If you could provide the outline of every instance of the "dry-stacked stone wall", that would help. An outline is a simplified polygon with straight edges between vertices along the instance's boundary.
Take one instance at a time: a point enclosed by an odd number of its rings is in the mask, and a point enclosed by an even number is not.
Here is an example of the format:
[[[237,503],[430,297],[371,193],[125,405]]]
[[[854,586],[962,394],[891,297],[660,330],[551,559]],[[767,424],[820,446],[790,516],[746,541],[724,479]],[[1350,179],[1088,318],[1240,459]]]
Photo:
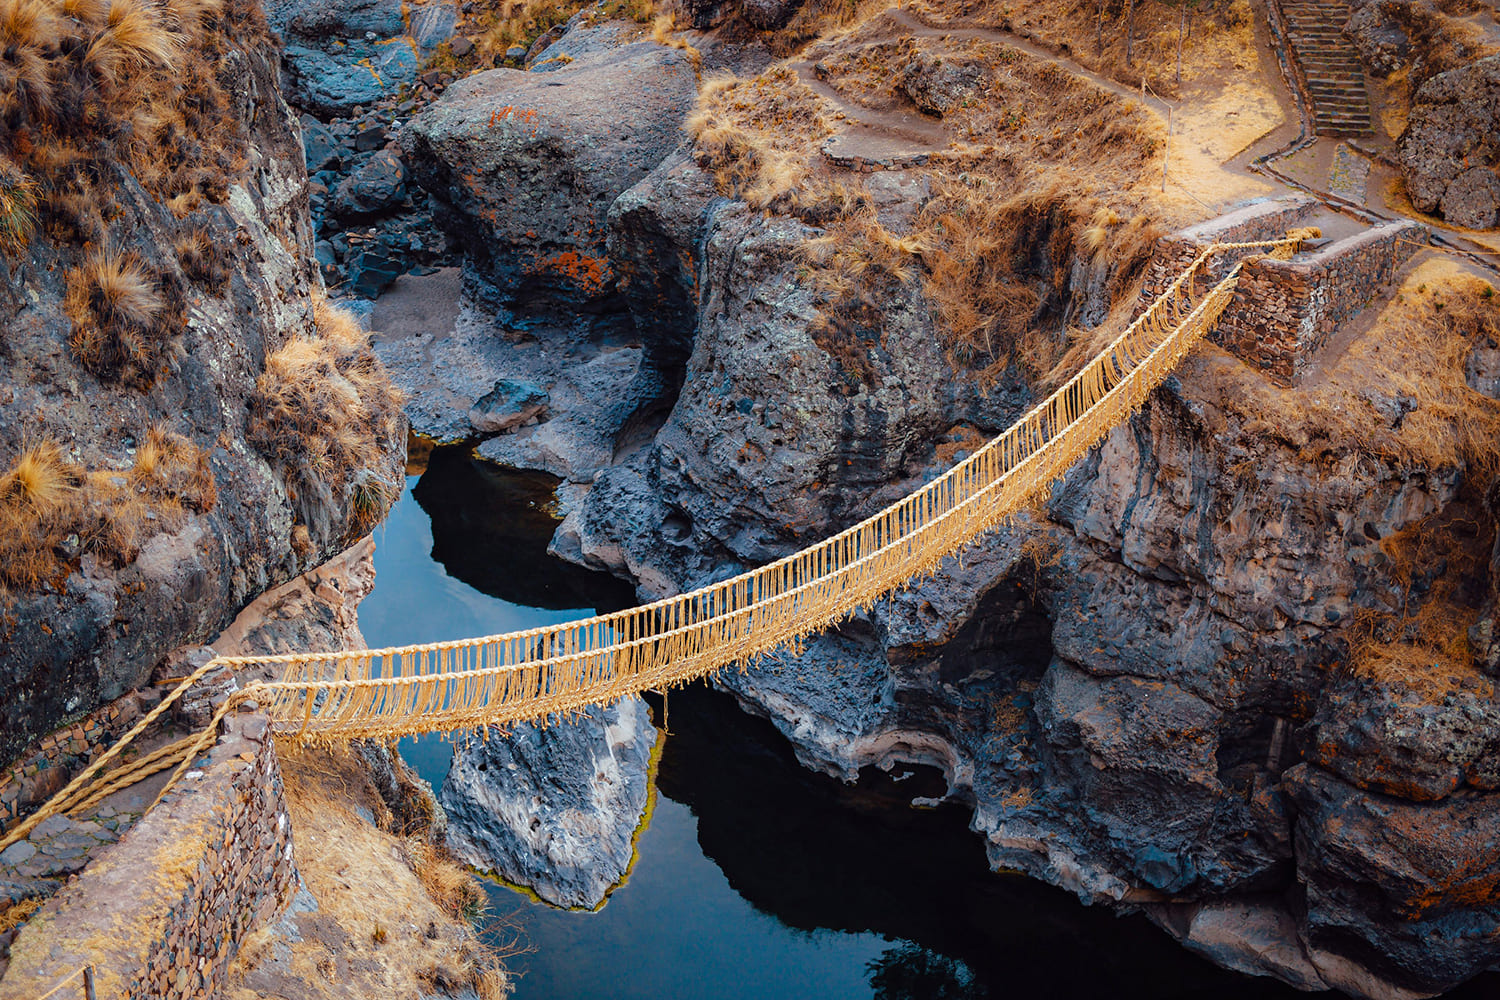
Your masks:
[[[1290,196],[1258,201],[1223,215],[1169,235],[1158,241],[1144,279],[1138,311],[1143,311],[1182,271],[1206,247],[1215,243],[1241,243],[1275,239],[1284,236],[1289,229],[1303,225],[1318,204],[1314,199],[1303,196]],[[1235,263],[1259,251],[1224,251],[1211,259],[1208,273],[1215,279],[1222,278]]]
[[[1359,313],[1396,275],[1400,268],[1429,240],[1426,228],[1413,221],[1388,222],[1289,261],[1261,258],[1245,263],[1234,297],[1211,338],[1282,385],[1291,385],[1304,374],[1338,328]]]
[[[8,830],[64,786],[75,772],[114,743],[148,710],[161,699],[161,691],[145,690],[126,696],[46,736],[31,750],[0,774],[0,831]]]
[[[289,898],[296,878],[289,816],[285,807],[280,770],[264,716],[248,716],[237,719],[217,746],[197,788],[178,789],[177,795],[200,795],[207,789],[214,800],[206,848],[180,900],[170,911],[148,955],[144,969],[126,993],[127,998],[216,998],[230,963],[246,935],[275,916]],[[151,813],[142,825],[157,817]]]
[[[224,734],[207,754],[195,762],[175,789],[135,825],[107,854],[95,860],[30,919],[12,945],[10,967],[0,985],[0,1000],[32,1000],[89,963],[95,967],[100,996],[142,1000],[202,1000],[220,995],[228,968],[245,936],[276,918],[289,900],[297,880],[289,815],[284,802],[281,774],[265,716],[247,713],[227,720]]]

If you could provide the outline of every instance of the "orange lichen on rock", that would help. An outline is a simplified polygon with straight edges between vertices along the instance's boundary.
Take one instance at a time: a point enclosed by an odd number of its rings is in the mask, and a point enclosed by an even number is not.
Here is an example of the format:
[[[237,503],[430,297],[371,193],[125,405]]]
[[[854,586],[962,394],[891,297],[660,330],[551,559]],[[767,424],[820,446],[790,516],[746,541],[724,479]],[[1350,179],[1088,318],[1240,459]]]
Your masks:
[[[612,272],[607,258],[600,256],[596,257],[570,250],[539,258],[529,269],[530,273],[537,274],[551,273],[564,278],[584,292],[591,295],[601,294],[612,280]]]

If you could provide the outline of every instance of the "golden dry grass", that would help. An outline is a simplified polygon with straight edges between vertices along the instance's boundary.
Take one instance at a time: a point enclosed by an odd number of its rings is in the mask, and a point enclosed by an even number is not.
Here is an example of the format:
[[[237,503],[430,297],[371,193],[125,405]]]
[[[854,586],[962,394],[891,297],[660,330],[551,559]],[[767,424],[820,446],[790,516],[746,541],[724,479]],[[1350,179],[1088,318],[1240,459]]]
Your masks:
[[[0,914],[0,934],[12,931],[26,922],[41,906],[43,901],[39,899],[27,899],[15,904]]]
[[[133,466],[127,470],[87,470],[70,460],[55,442],[44,441],[22,448],[0,478],[0,587],[33,590],[48,584],[58,584],[86,553],[116,567],[132,563],[146,539],[156,534],[179,530],[191,514],[207,512],[217,504],[217,490],[207,453],[184,438],[154,426],[142,436]]]
[[[356,537],[382,516],[390,500],[399,493],[399,484],[384,482],[376,472],[383,464],[383,456],[400,434],[402,397],[369,347],[368,338],[353,317],[319,297],[312,305],[317,338],[291,340],[270,355],[251,395],[247,439],[282,471],[293,499],[324,496],[347,501],[354,516],[350,532]]]
[[[1205,347],[1194,365],[1196,382],[1228,411],[1246,421],[1246,430],[1294,449],[1304,461],[1333,461],[1350,454],[1371,457],[1409,469],[1440,470],[1463,466],[1476,476],[1491,474],[1500,466],[1500,403],[1473,390],[1465,379],[1465,362],[1475,343],[1500,342],[1500,311],[1493,285],[1443,260],[1428,260],[1410,274],[1367,332],[1357,338],[1317,379],[1297,389],[1279,388],[1216,348]],[[1384,410],[1371,399],[1388,400]]]
[[[148,386],[180,356],[181,331],[184,323],[182,295],[168,276],[148,268],[136,254],[105,249],[95,252],[67,273],[64,310],[74,324],[69,343],[75,358],[96,375],[144,388]]]
[[[1468,633],[1479,617],[1483,601],[1489,592],[1489,556],[1494,543],[1495,522],[1472,504],[1463,501],[1379,542],[1400,594],[1399,607],[1388,611],[1360,613],[1350,631],[1348,668],[1353,674],[1410,692],[1428,701],[1438,701],[1452,691],[1467,688],[1490,700],[1495,696],[1495,683],[1477,668]]]
[[[825,322],[819,343],[857,369],[865,352],[856,341],[879,334],[881,305],[897,287],[916,280],[936,313],[944,345],[955,364],[995,375],[1018,362],[1033,378],[1050,369],[1063,348],[1059,314],[1077,261],[1090,262],[1105,275],[1110,302],[1123,301],[1161,231],[1164,209],[1151,181],[1162,139],[1160,124],[1140,106],[1011,49],[985,42],[916,40],[869,43],[885,29],[873,21],[850,39],[846,51],[826,53],[818,64],[825,78],[843,93],[859,93],[870,106],[911,105],[895,84],[915,60],[964,60],[986,66],[987,78],[976,99],[950,111],[943,120],[964,143],[924,169],[932,192],[908,232],[889,233],[856,179],[831,181],[826,167],[813,172],[809,136],[776,137],[774,127],[725,110],[709,90],[696,120],[700,163],[714,167],[724,193],[776,192],[749,203],[795,214],[824,231],[806,246],[810,280],[822,295]],[[731,144],[704,144],[725,117],[732,139],[749,132],[764,148],[779,138],[781,159],[800,153],[779,190],[753,172],[767,157],[710,155]]]
[[[319,907],[318,931],[284,943],[291,951],[288,973],[297,980],[300,995],[314,998],[429,995],[435,985],[472,990],[486,997],[504,997],[509,988],[498,958],[476,939],[465,918],[474,908],[454,907],[455,902],[485,898],[474,879],[431,846],[388,831],[391,815],[357,757],[347,748],[320,749],[283,743],[278,748],[300,873]],[[246,978],[270,953],[270,935],[244,946],[234,964],[225,997],[247,1000],[259,994],[245,985]],[[379,828],[360,818],[361,808],[376,816]],[[425,887],[429,882],[444,894],[441,900],[432,898]]]
[[[117,207],[112,192],[111,172],[121,166],[133,173],[153,196],[183,212],[224,196],[229,179],[245,169],[247,136],[243,125],[230,110],[229,96],[237,84],[227,56],[237,45],[268,45],[269,32],[258,4],[237,0],[0,0],[0,152],[36,190],[36,205],[50,233],[62,239],[100,242]]]
[[[695,156],[700,167],[712,173],[720,193],[746,201],[752,208],[788,211],[794,208],[812,171],[820,142],[833,132],[824,103],[786,66],[776,66],[746,81],[724,73],[703,81],[697,105],[684,124],[694,141]]]

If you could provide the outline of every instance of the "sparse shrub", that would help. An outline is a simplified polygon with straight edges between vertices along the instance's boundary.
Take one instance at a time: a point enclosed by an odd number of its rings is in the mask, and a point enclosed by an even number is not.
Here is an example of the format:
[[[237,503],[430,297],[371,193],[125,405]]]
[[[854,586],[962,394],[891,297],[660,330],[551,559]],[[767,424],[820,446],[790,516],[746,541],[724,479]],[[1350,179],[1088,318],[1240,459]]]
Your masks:
[[[36,226],[36,183],[29,178],[8,158],[0,157],[0,252],[16,253],[27,245]]]
[[[194,230],[176,241],[174,246],[180,266],[188,279],[215,295],[221,294],[229,283],[229,270],[221,249],[204,230]]]
[[[228,96],[235,83],[223,58],[235,44],[266,44],[270,37],[258,4],[233,0],[0,0],[0,152],[38,183],[36,205],[55,237],[96,242],[113,208],[107,196],[121,167],[133,173],[153,196],[182,204],[223,198],[229,177],[244,168],[247,136],[244,124],[229,112]]]
[[[68,459],[56,442],[46,441],[24,448],[0,478],[0,586],[29,590],[60,581],[81,554],[90,553],[112,566],[125,566],[135,559],[141,543],[158,532],[179,530],[190,512],[205,513],[217,503],[217,490],[207,453],[162,427],[152,427],[139,444],[133,466],[127,470],[102,469],[90,471]]]
[[[250,420],[247,439],[283,471],[292,498],[306,515],[315,506],[347,502],[358,530],[364,530],[381,516],[396,488],[382,482],[376,471],[382,464],[382,456],[400,432],[400,396],[366,342],[366,336],[352,316],[319,298],[312,307],[318,335],[315,339],[293,339],[269,356],[250,400]]]
[[[475,878],[443,850],[422,839],[414,838],[407,841],[406,854],[408,863],[428,894],[439,907],[452,916],[472,922],[478,918],[486,903],[485,893]]]
[[[68,273],[64,308],[75,326],[69,343],[77,360],[96,374],[143,387],[150,385],[178,352],[183,321],[179,294],[162,276],[152,273],[135,254],[105,250],[95,254]]]

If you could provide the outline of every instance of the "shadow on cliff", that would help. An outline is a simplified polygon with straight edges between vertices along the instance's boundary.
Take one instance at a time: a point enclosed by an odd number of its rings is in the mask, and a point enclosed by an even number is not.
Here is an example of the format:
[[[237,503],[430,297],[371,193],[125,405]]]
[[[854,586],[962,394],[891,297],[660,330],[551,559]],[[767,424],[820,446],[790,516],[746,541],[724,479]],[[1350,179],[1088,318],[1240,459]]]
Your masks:
[[[546,548],[559,520],[550,509],[557,480],[546,474],[505,469],[473,457],[465,447],[435,448],[411,494],[431,519],[434,558],[449,574],[484,593],[515,604],[551,610],[598,608],[602,612],[635,605],[633,587],[607,574],[590,571],[548,555]]]
[[[1139,997],[1154,1000],[1255,1000],[1309,996],[1279,984],[1226,973],[1191,955],[1143,919],[1081,906],[1073,896],[1031,880],[991,874],[980,838],[967,829],[967,809],[912,810],[907,804],[915,796],[941,794],[943,782],[936,772],[918,768],[894,778],[871,768],[854,788],[803,769],[771,724],[742,713],[729,696],[694,686],[671,694],[671,731],[661,762],[657,785],[664,794],[690,807],[699,820],[699,843],[737,891],[753,905],[795,928],[879,933],[893,939],[891,947],[868,968],[871,986],[882,1000],[997,997],[1056,998]]]

